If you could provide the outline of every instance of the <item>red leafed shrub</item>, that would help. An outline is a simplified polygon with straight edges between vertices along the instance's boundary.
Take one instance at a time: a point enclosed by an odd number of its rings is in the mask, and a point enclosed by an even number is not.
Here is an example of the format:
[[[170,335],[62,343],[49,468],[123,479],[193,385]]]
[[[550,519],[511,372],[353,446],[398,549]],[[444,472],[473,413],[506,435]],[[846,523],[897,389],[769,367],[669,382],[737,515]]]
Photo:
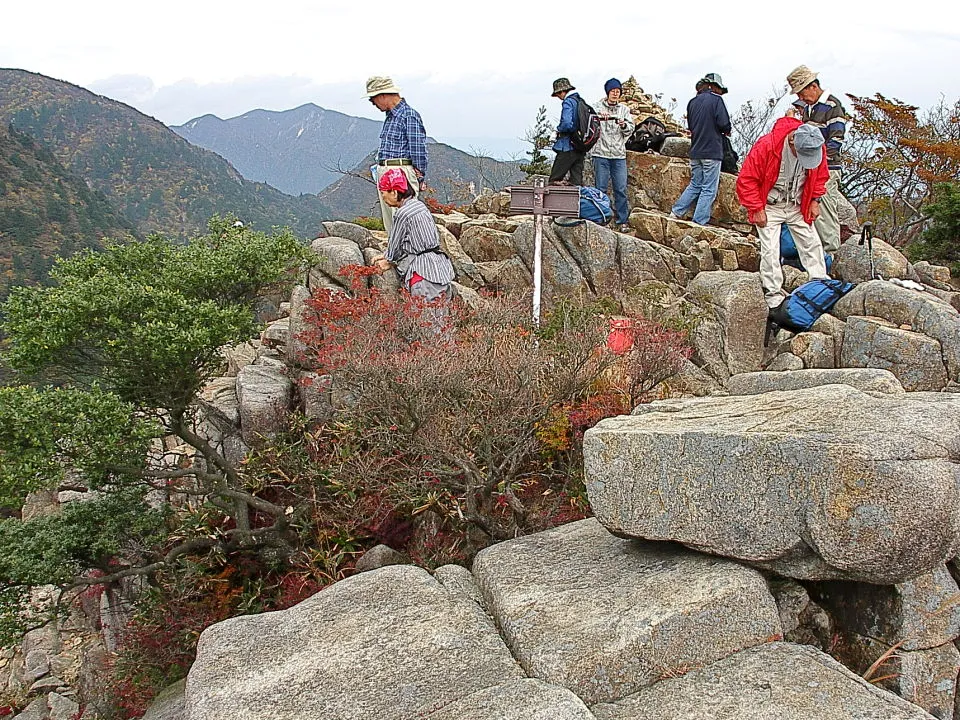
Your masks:
[[[428,509],[455,530],[461,524],[482,532],[485,544],[555,524],[544,510],[557,507],[556,498],[579,473],[541,465],[545,424],[568,412],[570,440],[579,444],[583,431],[602,417],[628,410],[637,390],[675,373],[685,357],[677,336],[663,335],[664,343],[653,338],[652,326],[637,323],[631,335],[634,349],[617,355],[607,347],[609,324],[601,308],[568,302],[557,303],[537,327],[531,320],[528,299],[493,297],[474,309],[460,304],[428,305],[408,296],[387,295],[366,287],[361,270],[351,269],[354,291],[351,295],[320,290],[311,301],[317,326],[301,336],[324,371],[333,375],[338,405],[335,420],[351,432],[352,455],[337,455],[338,471],[366,481],[361,493],[384,487],[400,512]]]
[[[433,195],[425,194],[422,197],[423,202],[432,213],[449,214],[453,212],[455,208],[455,204],[450,204],[440,203]]]

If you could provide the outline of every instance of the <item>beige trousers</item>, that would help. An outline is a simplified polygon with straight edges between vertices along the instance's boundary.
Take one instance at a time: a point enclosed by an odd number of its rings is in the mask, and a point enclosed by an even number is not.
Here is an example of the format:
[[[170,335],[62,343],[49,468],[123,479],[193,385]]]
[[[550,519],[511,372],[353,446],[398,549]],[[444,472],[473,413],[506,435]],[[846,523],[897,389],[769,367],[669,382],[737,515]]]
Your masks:
[[[759,234],[761,254],[760,276],[768,307],[772,309],[779,306],[786,296],[783,287],[784,278],[780,260],[780,240],[781,224],[787,224],[794,239],[802,265],[807,271],[811,279],[827,278],[824,254],[819,238],[813,227],[804,221],[799,205],[791,204],[770,205],[766,207],[767,224],[757,228]]]
[[[839,184],[842,171],[838,170],[830,170],[830,178],[826,184],[826,194],[820,199],[820,215],[814,225],[825,253],[832,255],[836,253],[841,244],[839,211],[840,203],[843,198],[839,188]]]
[[[378,166],[376,179],[378,182],[380,177],[386,170],[395,168],[402,170],[417,195],[419,195],[419,183],[416,174],[412,165],[386,166]],[[378,196],[380,200],[380,204],[384,227],[388,234],[391,232],[393,225],[393,217],[394,209],[384,202],[378,191]]]

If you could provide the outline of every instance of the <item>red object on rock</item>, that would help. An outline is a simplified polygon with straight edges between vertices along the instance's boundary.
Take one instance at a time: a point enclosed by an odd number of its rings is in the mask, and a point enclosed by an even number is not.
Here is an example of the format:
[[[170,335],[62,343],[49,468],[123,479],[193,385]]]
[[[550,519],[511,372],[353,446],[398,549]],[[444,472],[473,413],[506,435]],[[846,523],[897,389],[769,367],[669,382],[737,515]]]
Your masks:
[[[634,340],[634,334],[633,321],[628,318],[611,318],[610,323],[611,329],[607,338],[607,346],[614,354],[621,355],[627,352],[632,348]]]

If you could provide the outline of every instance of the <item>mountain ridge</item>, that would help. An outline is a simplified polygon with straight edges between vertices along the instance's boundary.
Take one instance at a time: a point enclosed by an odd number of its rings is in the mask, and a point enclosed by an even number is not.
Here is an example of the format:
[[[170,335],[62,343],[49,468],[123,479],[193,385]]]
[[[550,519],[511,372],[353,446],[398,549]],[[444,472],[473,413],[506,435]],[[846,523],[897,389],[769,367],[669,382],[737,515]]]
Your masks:
[[[268,110],[257,108],[227,119],[209,113],[170,128],[176,133],[194,145],[210,150],[225,158],[248,180],[265,182],[288,194],[317,194],[337,179],[339,171],[352,168],[378,145],[382,122],[353,116],[319,106],[312,102],[287,110]]]
[[[10,124],[40,141],[67,171],[84,179],[91,187],[102,192],[114,206],[143,235],[158,231],[176,237],[188,237],[203,231],[210,216],[232,212],[256,228],[267,230],[276,225],[288,225],[301,236],[312,236],[329,212],[315,196],[292,197],[266,184],[246,180],[241,173],[220,155],[193,145],[159,121],[126,104],[92,92],[74,84],[24,70],[0,69],[0,123]]]

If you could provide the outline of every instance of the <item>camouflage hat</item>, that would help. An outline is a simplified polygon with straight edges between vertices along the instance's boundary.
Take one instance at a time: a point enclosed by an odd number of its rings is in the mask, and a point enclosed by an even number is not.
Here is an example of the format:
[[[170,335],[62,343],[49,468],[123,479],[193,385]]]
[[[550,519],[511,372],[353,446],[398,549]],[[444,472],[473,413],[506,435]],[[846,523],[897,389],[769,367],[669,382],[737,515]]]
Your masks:
[[[566,91],[575,90],[575,88],[567,78],[559,78],[553,82],[553,89],[552,96],[555,97],[559,94]]]
[[[800,65],[790,72],[786,78],[789,85],[791,93],[796,94],[800,92],[818,78],[818,74],[804,65]]]
[[[366,93],[365,97],[371,98],[381,94],[400,94],[401,90],[393,81],[390,77],[384,76],[373,76],[368,79],[366,85]]]

